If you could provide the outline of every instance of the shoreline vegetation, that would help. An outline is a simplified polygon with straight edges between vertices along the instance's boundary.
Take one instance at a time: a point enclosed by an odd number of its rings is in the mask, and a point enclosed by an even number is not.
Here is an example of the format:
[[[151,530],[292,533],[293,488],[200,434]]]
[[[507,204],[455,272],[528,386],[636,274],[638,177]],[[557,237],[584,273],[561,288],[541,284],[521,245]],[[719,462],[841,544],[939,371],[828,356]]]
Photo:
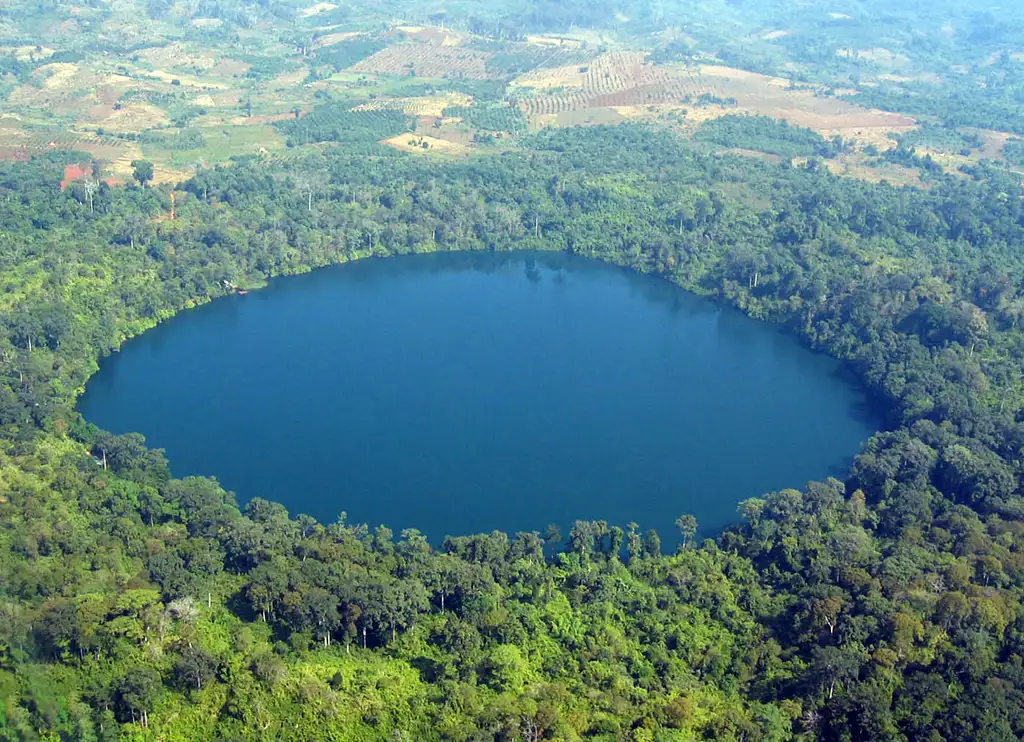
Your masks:
[[[242,504],[255,495],[276,500],[294,515],[302,513],[329,524],[343,506],[352,522],[419,528],[436,548],[450,535],[541,529],[553,522],[564,528],[580,517],[628,524],[642,507],[644,528],[656,527],[667,551],[676,547],[674,522],[681,507],[700,518],[700,538],[717,536],[723,526],[736,523],[738,501],[809,477],[842,476],[876,425],[855,377],[827,355],[808,350],[781,328],[754,321],[732,308],[692,294],[662,279],[566,252],[510,251],[424,252],[363,260],[278,279],[253,303],[237,297],[143,334],[101,365],[76,407],[88,422],[117,433],[139,431],[167,450],[175,476],[215,474]],[[764,425],[778,426],[770,442],[760,436]],[[590,366],[601,369],[598,376],[575,375]],[[409,430],[431,430],[430,437],[409,437]]]
[[[170,197],[162,188],[58,189],[66,159],[56,155],[0,168],[4,246],[0,501],[0,684],[5,699],[0,727],[28,737],[35,733],[171,739],[333,735],[347,739],[736,739],[958,737],[1007,740],[1021,731],[1019,608],[1024,562],[1017,546],[1024,508],[1017,465],[1024,398],[1020,377],[1024,218],[1018,183],[993,170],[971,179],[944,176],[925,192],[832,177],[814,159],[802,168],[700,154],[668,134],[636,125],[540,133],[525,141],[522,153],[445,164],[385,154],[369,159],[329,150],[316,162],[272,169],[250,160],[200,171],[182,186],[174,220],[161,220]],[[746,524],[664,556],[659,535],[632,524],[576,522],[570,533],[459,535],[433,551],[420,533],[290,517],[279,504],[253,499],[242,513],[215,481],[170,478],[165,460],[137,435],[112,436],[83,423],[72,407],[101,356],[182,308],[210,301],[247,276],[299,273],[363,256],[409,253],[425,244],[476,250],[547,246],[654,274],[776,323],[853,366],[870,391],[888,400],[888,424],[858,455],[845,483],[832,479],[746,501],[740,508]],[[694,525],[680,517],[684,542]]]

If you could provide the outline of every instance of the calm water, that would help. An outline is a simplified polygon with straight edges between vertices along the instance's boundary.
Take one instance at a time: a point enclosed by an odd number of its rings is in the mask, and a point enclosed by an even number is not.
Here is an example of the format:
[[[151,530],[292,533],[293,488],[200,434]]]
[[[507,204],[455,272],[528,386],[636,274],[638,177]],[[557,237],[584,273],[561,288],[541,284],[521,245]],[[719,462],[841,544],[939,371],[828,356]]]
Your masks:
[[[861,394],[840,376],[837,363],[807,350],[777,330],[684,292],[662,281],[569,255],[443,254],[364,261],[274,281],[267,290],[224,299],[178,316],[132,342],[104,363],[79,404],[85,418],[112,432],[142,431],[152,446],[166,448],[175,475],[214,475],[243,501],[259,495],[331,523],[344,510],[352,522],[419,528],[432,539],[499,529],[515,532],[591,518],[658,528],[666,541],[674,541],[674,519],[683,512],[696,515],[705,534],[735,519],[738,501],[842,471],[873,429]]]

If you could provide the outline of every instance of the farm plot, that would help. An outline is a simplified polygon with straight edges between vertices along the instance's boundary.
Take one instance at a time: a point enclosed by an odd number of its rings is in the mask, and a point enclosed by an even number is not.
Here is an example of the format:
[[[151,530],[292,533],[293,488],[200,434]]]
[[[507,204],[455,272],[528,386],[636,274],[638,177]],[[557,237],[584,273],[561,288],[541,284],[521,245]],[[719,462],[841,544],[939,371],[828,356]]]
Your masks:
[[[550,116],[588,108],[642,105],[679,102],[688,97],[709,91],[689,74],[683,74],[646,62],[646,55],[641,52],[614,52],[598,57],[589,64],[553,69],[536,70],[517,79],[514,83],[517,92],[544,90],[549,91],[520,99],[520,108],[526,116]]]
[[[916,127],[916,121],[903,115],[864,108],[849,101],[822,95],[820,91],[790,88],[787,80],[720,66],[687,67],[682,65],[656,65],[648,63],[641,52],[617,52],[603,55],[587,65],[533,71],[514,80],[513,87],[520,110],[536,125],[559,125],[579,117],[566,115],[594,109],[630,110],[638,107],[693,106],[689,117],[698,122],[733,112],[768,116],[811,129],[828,136],[836,134],[857,143],[892,146],[894,135]]]
[[[506,105],[479,105],[475,106],[455,106],[445,109],[444,114],[445,118],[455,118],[460,119],[473,128],[489,131],[503,131],[515,134],[524,132],[527,128],[528,123],[519,108]]]
[[[630,87],[664,81],[672,75],[665,67],[660,67],[646,61],[646,53],[638,51],[622,51],[603,54],[592,61],[561,66],[539,68],[518,77],[511,85],[516,88],[550,89],[566,87],[584,89],[594,94],[606,93]]]
[[[576,45],[571,44],[556,46],[522,43],[515,44],[487,44],[476,48],[491,54],[487,62],[487,70],[501,76],[526,73],[540,69],[557,69],[588,64],[595,57],[595,53]]]
[[[88,153],[94,160],[100,161],[113,162],[122,156],[127,148],[127,144],[119,140],[87,133],[63,131],[29,131],[19,128],[3,126],[0,131],[0,160],[19,161],[26,161],[35,156],[49,152],[62,151],[72,151]]]
[[[444,126],[440,129],[431,129],[429,134],[432,138],[442,140],[468,148],[474,144],[477,131],[464,125],[458,125],[456,126]],[[421,132],[418,128],[417,133]]]
[[[445,115],[445,111],[450,108],[469,106],[473,100],[468,96],[457,93],[443,96],[406,97],[372,101],[358,105],[351,110],[355,112],[388,110],[401,112],[411,117],[426,117],[439,118]]]
[[[531,119],[531,125],[536,128],[550,127],[559,128],[565,128],[581,126],[614,125],[627,121],[626,117],[617,112],[615,108],[586,108],[552,115],[538,116]]]
[[[275,128],[287,137],[288,146],[298,146],[304,144],[329,141],[363,145],[396,135],[410,128],[410,119],[402,111],[383,109],[365,110],[353,110],[348,103],[333,103],[320,106],[307,115],[297,120],[281,121],[274,124]]]
[[[496,76],[487,70],[488,54],[474,49],[431,43],[410,42],[393,45],[378,52],[349,68],[351,72],[390,75],[414,75],[418,77],[457,79],[486,79]]]
[[[865,108],[847,100],[821,95],[818,91],[805,89],[789,89],[787,81],[772,77],[718,66],[701,67],[700,78],[710,81],[716,96],[736,98],[739,106],[755,113],[781,119],[824,133],[838,134],[848,139],[857,140],[863,136],[863,143],[873,143],[880,131],[900,133],[916,126],[915,120],[904,115]]]

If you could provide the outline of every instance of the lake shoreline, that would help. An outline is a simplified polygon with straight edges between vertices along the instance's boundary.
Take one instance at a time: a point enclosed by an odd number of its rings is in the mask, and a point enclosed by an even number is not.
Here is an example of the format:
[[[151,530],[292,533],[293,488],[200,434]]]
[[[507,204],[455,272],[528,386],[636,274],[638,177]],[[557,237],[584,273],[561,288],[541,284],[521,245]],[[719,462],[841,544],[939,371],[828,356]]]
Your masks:
[[[523,297],[513,299],[526,287],[533,285],[533,291],[542,290],[536,296],[545,301],[555,301],[559,294],[548,295],[542,289],[543,283],[532,283],[535,277],[539,282],[542,273],[548,276],[547,280],[554,280],[559,271],[567,270],[569,285],[560,286],[563,293],[570,290],[570,285],[577,285],[576,291],[592,285],[586,290],[599,292],[578,307],[571,301],[560,310],[551,305],[547,315],[539,308],[526,303],[515,313],[492,318],[492,327],[506,328],[503,331],[525,333],[520,341],[532,344],[545,342],[543,337],[553,331],[547,325],[558,315],[558,323],[568,321],[558,313],[561,311],[569,311],[579,325],[582,335],[569,334],[541,355],[556,354],[561,346],[577,341],[581,337],[590,337],[591,341],[605,342],[605,339],[595,336],[596,326],[583,331],[587,324],[597,320],[591,316],[599,313],[603,322],[614,328],[616,322],[625,321],[620,318],[630,315],[647,306],[646,312],[654,312],[647,320],[633,319],[638,323],[604,351],[587,351],[595,354],[589,364],[603,366],[613,364],[616,355],[634,356],[637,363],[652,352],[652,349],[664,344],[659,353],[678,356],[676,363],[683,363],[683,359],[689,354],[688,344],[693,342],[713,342],[698,355],[710,353],[706,360],[713,359],[715,353],[727,352],[718,344],[738,332],[743,339],[734,351],[727,351],[728,362],[721,373],[734,375],[736,384],[742,386],[764,372],[763,364],[770,361],[769,366],[799,350],[801,359],[794,368],[811,377],[804,382],[825,383],[813,375],[822,373],[811,368],[828,368],[827,375],[836,377],[827,383],[849,387],[849,378],[840,372],[842,363],[803,347],[793,336],[772,325],[762,325],[750,319],[737,309],[687,291],[655,275],[645,274],[604,261],[574,255],[563,251],[448,251],[420,255],[396,256],[377,261],[361,259],[338,264],[324,271],[309,271],[317,276],[306,276],[300,285],[291,283],[298,278],[292,277],[287,283],[274,280],[268,286],[273,292],[259,291],[246,298],[246,302],[213,303],[221,307],[216,314],[229,323],[223,330],[212,331],[218,339],[218,344],[210,347],[202,346],[203,336],[199,336],[198,343],[185,344],[179,352],[144,372],[146,377],[162,374],[164,367],[181,368],[176,373],[190,377],[194,393],[199,394],[194,403],[202,405],[202,395],[195,391],[215,382],[204,377],[235,374],[235,384],[250,384],[248,375],[265,373],[262,369],[267,363],[278,363],[274,357],[303,358],[311,344],[333,342],[331,336],[347,330],[344,326],[332,325],[329,318],[341,311],[341,317],[352,310],[331,309],[331,304],[327,304],[311,316],[323,317],[323,329],[335,328],[325,337],[321,332],[307,332],[309,324],[320,326],[321,323],[306,319],[294,309],[294,316],[280,317],[265,308],[272,302],[286,302],[278,308],[280,312],[289,302],[300,304],[308,299],[298,286],[304,287],[305,292],[322,292],[325,298],[319,301],[339,301],[323,288],[342,281],[358,294],[363,288],[355,276],[369,277],[373,290],[388,293],[390,304],[414,303],[415,296],[425,290],[431,290],[431,281],[469,282],[463,287],[477,293],[473,294],[477,299],[474,305],[476,314],[493,310],[492,304],[500,305],[503,301],[522,301]],[[168,448],[170,460],[176,471],[178,464],[183,466],[182,471],[189,474],[217,474],[228,488],[237,490],[244,499],[258,496],[288,502],[289,511],[310,513],[322,520],[330,520],[334,516],[317,509],[318,506],[297,506],[294,500],[279,494],[280,490],[271,491],[254,490],[251,486],[239,486],[237,483],[243,481],[241,474],[221,474],[232,469],[220,466],[216,457],[204,458],[205,465],[198,465],[191,459],[183,458],[173,445],[164,445],[166,440],[149,434],[152,429],[145,426],[111,426],[105,419],[96,420],[102,427],[116,427],[116,432],[127,432],[129,429],[143,428],[151,438],[152,444]],[[234,343],[233,333],[260,337],[260,347],[272,348],[271,356],[264,351],[262,359],[246,355],[252,351],[245,346],[233,346],[232,357],[221,362],[227,370],[219,372],[204,369],[204,366],[182,366],[182,363],[191,363],[189,356],[214,356],[219,353],[219,343]],[[277,393],[268,390],[259,394],[264,401],[262,407],[268,410],[262,416],[245,417],[253,414],[244,408],[223,410],[220,414],[234,419],[247,419],[250,426],[277,425],[273,422],[278,419],[285,419],[293,415],[289,410],[308,407],[308,403],[300,401],[283,409],[273,400]],[[648,372],[642,369],[620,372],[630,375],[637,381],[625,382],[620,387],[612,386],[602,392],[594,388],[594,403],[583,403],[581,400],[576,408],[578,411],[572,415],[584,419],[595,412],[595,405],[622,404],[623,400],[614,399],[618,394],[615,389],[634,389],[653,382],[643,374]],[[439,327],[461,327],[466,320],[460,310],[450,310],[456,312],[445,319],[444,314],[431,319],[420,319],[430,313],[432,307],[452,300],[452,295],[444,293],[436,294],[435,305],[429,304],[410,310],[409,317],[416,317],[419,324],[424,325],[418,334],[433,332],[434,325]],[[757,496],[772,488],[787,487],[797,483],[788,478],[762,479],[757,485],[710,485],[716,475],[706,471],[702,476],[708,479],[710,491],[721,489],[722,497],[737,502],[724,493],[737,491],[745,496]],[[689,373],[696,375],[693,382],[661,380],[658,383],[667,385],[661,394],[662,402],[653,406],[682,405],[685,398],[685,389],[713,382],[714,376],[708,377],[705,381],[699,364]],[[570,499],[578,493],[579,486],[563,482],[562,490],[559,490],[558,479],[564,472],[551,463],[545,476],[541,476],[533,484],[522,485],[528,491],[548,487],[553,498]],[[779,404],[798,405],[804,390],[794,387],[794,394],[782,395],[781,398],[770,390],[770,386],[751,398],[748,404],[751,411],[759,408],[774,409]],[[698,320],[683,320],[697,310],[695,317],[704,316],[694,328],[695,336],[682,335],[678,340],[667,342],[664,332],[678,332],[678,323]],[[702,529],[704,533],[716,532],[736,519],[730,505],[730,514],[726,515],[717,510],[717,515],[702,518],[709,530]],[[332,379],[333,386],[340,392],[357,387],[373,394],[373,383],[367,375],[364,380]],[[271,449],[279,452],[276,455],[281,456],[281,448],[266,442],[250,442],[246,455],[261,460],[270,455]],[[459,351],[456,345],[450,351],[437,351],[437,348],[444,348],[451,338],[458,335],[458,329],[435,336],[435,346],[423,346],[423,354],[430,355],[431,351],[456,354],[466,350]],[[174,389],[182,380],[172,375],[164,380],[159,393],[154,389],[142,395],[136,406],[145,404],[151,396],[174,393]],[[700,471],[704,460],[713,460],[726,454],[728,437],[718,444],[720,451],[714,447],[707,448],[706,453],[697,455],[696,461],[690,465]],[[184,325],[161,328],[157,336],[146,339],[147,346],[169,342],[167,339],[187,329]],[[302,360],[295,370],[298,374],[297,379],[303,379],[302,370],[323,362],[321,355],[330,357],[332,351],[318,348],[315,355]],[[662,437],[676,435],[679,432],[669,433],[668,422],[654,420],[633,431],[633,438],[643,437],[647,430],[660,427],[666,431]],[[353,342],[357,347],[372,347],[375,344],[385,344],[387,342],[377,337],[377,332],[368,331]],[[856,451],[858,443],[862,443],[876,428],[863,428],[863,432],[852,445],[848,445],[842,457],[847,464]],[[179,401],[176,407],[171,407],[156,417],[181,417],[180,409],[191,407],[193,396]],[[817,444],[811,441],[785,454],[784,459],[811,455],[810,452]],[[486,373],[501,375],[505,366],[518,362],[518,354],[506,348],[507,360]],[[506,287],[497,294],[498,299],[489,295],[480,282],[490,280]],[[223,400],[231,395],[231,388],[220,389],[205,405],[223,404]],[[455,430],[472,427],[478,423],[471,415],[456,422],[454,420],[450,427]],[[558,446],[537,449],[532,454],[526,455],[526,461],[543,460],[549,450],[557,450]],[[197,431],[223,423],[215,416],[192,424]],[[445,372],[433,372],[429,367],[421,371],[428,380],[441,373],[441,376],[456,375],[461,372],[456,367]],[[273,327],[277,322],[291,322],[286,334],[274,340]],[[290,434],[292,438],[311,436],[315,439],[336,434],[324,431],[314,433],[295,431]],[[395,332],[405,332],[399,317],[390,329],[377,331],[393,338]],[[488,343],[486,327],[478,327],[473,332],[479,333],[476,342],[482,348]],[[393,518],[357,513],[357,520],[365,518],[374,523]],[[395,379],[389,394],[400,394],[400,390],[410,383]],[[312,478],[299,488],[314,491],[324,488]],[[564,370],[555,373],[555,378],[572,372],[571,358],[563,360]],[[608,302],[626,302],[620,306],[620,314],[608,314]],[[291,473],[296,482],[303,481],[304,470],[310,466],[300,466]],[[411,438],[403,448],[414,453],[422,444]],[[394,485],[394,493],[416,488],[412,479],[405,485]],[[444,461],[447,453],[444,447],[434,452],[433,460]],[[414,368],[417,356],[405,361],[382,362],[382,368],[390,363],[407,364]],[[629,464],[640,475],[653,464]],[[481,400],[489,399],[489,390],[485,386],[475,392]],[[370,493],[375,489],[370,480],[362,481],[362,489],[356,489]],[[585,481],[589,472],[586,466],[575,474],[579,481]],[[778,348],[758,363],[757,352],[765,353],[770,346]],[[444,418],[443,407],[427,416],[427,419]],[[90,389],[94,383],[101,385],[110,383],[104,377],[90,379]],[[403,415],[399,410],[382,414],[390,420]],[[663,531],[666,523],[672,521],[663,513],[658,520]],[[491,452],[497,471],[502,465],[497,452]],[[467,363],[487,363],[475,355],[466,358]],[[415,476],[432,478],[430,471],[433,464]],[[190,317],[188,328],[202,326],[196,317]],[[538,429],[557,427],[554,420],[541,424]],[[274,481],[273,472],[264,471],[263,481]],[[413,522],[424,523],[431,520],[428,512]],[[506,447],[514,452],[515,440],[522,440],[521,436],[511,439]],[[620,485],[626,490],[639,489],[625,480]],[[679,419],[684,419],[688,414],[685,407],[678,408]],[[79,412],[86,412],[91,400],[79,404]],[[252,319],[245,319],[255,313],[260,317],[258,324],[251,325]],[[221,431],[225,438],[236,437],[236,433],[230,430]],[[684,446],[680,450],[695,450],[696,440]],[[411,340],[414,346],[418,342],[416,335],[400,342],[407,345]],[[372,309],[369,316],[387,310],[387,306]],[[400,468],[400,462],[392,461],[383,468]],[[838,410],[833,417],[852,419],[847,411],[839,415]],[[288,344],[296,342],[295,335],[305,338],[295,348]],[[144,351],[134,347],[131,352],[124,350],[131,357]],[[303,380],[301,383],[315,388],[315,379]],[[673,455],[666,449],[658,460],[665,460]],[[652,450],[656,450],[662,442],[658,439],[651,441]],[[827,474],[838,474],[837,468],[830,463]],[[762,347],[763,351],[743,350],[745,346]],[[574,395],[572,389],[563,389],[562,397]],[[657,365],[659,356],[652,356],[647,363]],[[413,397],[406,402],[413,410],[417,403]],[[126,361],[122,357],[112,362],[122,367]],[[479,475],[482,481],[493,475],[481,471]],[[283,375],[278,383],[287,385],[289,377]],[[670,391],[671,382],[679,385],[679,391]],[[329,392],[327,398],[321,396],[318,404],[329,402]],[[650,335],[650,340],[644,343],[636,339]],[[542,528],[545,524],[532,522],[534,529]],[[767,461],[763,465],[752,464],[752,468],[770,466]],[[528,376],[531,372],[524,368],[520,375]],[[703,425],[713,425],[714,415]],[[596,481],[591,486],[600,490],[601,484]],[[473,445],[469,439],[458,446]],[[699,407],[703,402],[699,400],[690,400]],[[458,466],[455,459],[445,466]],[[653,333],[653,327],[661,327],[660,333]],[[743,417],[737,418],[735,425],[749,425],[739,422]],[[111,389],[106,392],[114,397],[118,396]],[[615,480],[615,475],[608,475],[609,482]],[[863,415],[852,416],[863,422]],[[642,403],[640,409],[647,409],[647,403]],[[827,473],[824,469],[819,469],[822,477]],[[131,383],[131,373],[124,378]],[[533,270],[537,275],[532,279],[530,275]],[[567,528],[571,521],[561,523]],[[758,444],[751,441],[750,445],[756,448]],[[475,381],[471,378],[463,381],[463,383]],[[518,394],[530,394],[524,389]],[[388,348],[377,352],[389,353]],[[573,436],[569,429],[564,435]],[[234,364],[242,364],[242,368],[236,368]],[[511,470],[505,477],[513,477]],[[416,284],[415,281],[423,281],[424,285]],[[208,442],[210,446],[215,446],[215,441]],[[528,275],[519,275],[525,269]],[[600,464],[596,462],[592,466],[599,468]],[[363,298],[371,302],[372,296]],[[429,383],[423,388],[431,390]],[[336,376],[339,369],[335,368],[333,372]],[[743,457],[738,451],[733,455]],[[572,299],[571,293],[564,300]],[[662,498],[668,497],[668,489]],[[536,319],[527,319],[536,314]],[[783,357],[774,357],[783,352]],[[401,282],[412,282],[408,286]],[[630,343],[641,343],[631,347]],[[576,302],[584,300],[576,297]],[[813,468],[804,470],[809,473]],[[173,360],[176,356],[182,360]],[[393,287],[390,282],[397,282]],[[506,496],[513,496],[511,491]],[[216,321],[210,320],[216,326]],[[760,436],[760,430],[755,431]]]

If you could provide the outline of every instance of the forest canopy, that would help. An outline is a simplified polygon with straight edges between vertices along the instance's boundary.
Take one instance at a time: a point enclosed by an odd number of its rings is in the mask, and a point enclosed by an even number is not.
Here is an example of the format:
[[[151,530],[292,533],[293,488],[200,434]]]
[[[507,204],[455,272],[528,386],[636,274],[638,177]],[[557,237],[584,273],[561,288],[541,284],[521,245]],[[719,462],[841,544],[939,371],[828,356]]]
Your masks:
[[[302,165],[276,170],[252,161],[202,171],[181,186],[174,221],[152,219],[169,209],[166,189],[101,187],[91,201],[79,186],[60,191],[61,158],[2,168],[3,227],[5,279],[2,538],[4,727],[13,735],[88,727],[108,736],[125,727],[208,738],[255,728],[348,729],[364,737],[473,738],[471,729],[553,738],[618,736],[643,727],[718,738],[871,735],[876,739],[935,733],[1007,739],[1021,731],[1017,634],[1021,566],[1016,545],[1022,501],[1015,457],[1020,428],[1018,287],[1024,267],[1015,249],[1024,225],[1019,186],[995,175],[975,182],[951,177],[925,192],[836,178],[817,167],[787,168],[699,154],[669,135],[634,126],[539,133],[522,155],[440,166],[382,153],[373,159],[328,150],[315,167],[325,175],[310,201]],[[435,551],[420,534],[346,523],[320,524],[258,499],[241,510],[213,480],[170,478],[165,460],[138,436],[111,436],[83,423],[73,410],[75,396],[101,355],[183,306],[216,298],[243,281],[361,257],[427,250],[520,248],[562,249],[650,272],[790,328],[810,344],[848,360],[890,411],[890,429],[871,440],[848,476],[744,502],[745,525],[673,554],[660,554],[660,538],[636,524],[576,523],[569,533],[455,536]],[[608,174],[629,178],[629,192],[609,186]],[[959,701],[949,695],[950,681],[965,688]]]
[[[807,4],[772,2],[653,3],[547,2],[346,5],[224,2],[85,5],[10,2],[0,12],[4,142],[0,164],[0,739],[9,740],[626,740],[1010,740],[1024,738],[1024,488],[1020,471],[1024,438],[1024,217],[1017,95],[1022,8],[979,10],[953,0]],[[675,536],[638,524],[582,521],[528,533],[454,534],[435,546],[414,528],[395,534],[383,524],[321,523],[260,497],[242,505],[213,478],[171,476],[171,462],[137,433],[117,436],[83,421],[74,404],[103,357],[174,314],[277,277],[353,260],[437,251],[508,251],[559,250],[647,273],[776,325],[845,363],[886,417],[842,477],[800,484],[741,502],[736,526],[701,541],[694,517],[681,511]],[[734,98],[704,92],[659,115],[659,68],[778,75],[765,85],[801,101],[867,116],[852,100],[928,120],[904,122],[886,150],[748,111]],[[626,67],[654,82],[631,104],[599,88]],[[574,86],[593,85],[605,114],[579,113]],[[434,42],[435,29],[473,37],[465,43]],[[909,188],[888,182],[889,173],[914,174]],[[884,84],[860,86],[863,75],[885,75]],[[646,51],[613,47],[642,38]]]

